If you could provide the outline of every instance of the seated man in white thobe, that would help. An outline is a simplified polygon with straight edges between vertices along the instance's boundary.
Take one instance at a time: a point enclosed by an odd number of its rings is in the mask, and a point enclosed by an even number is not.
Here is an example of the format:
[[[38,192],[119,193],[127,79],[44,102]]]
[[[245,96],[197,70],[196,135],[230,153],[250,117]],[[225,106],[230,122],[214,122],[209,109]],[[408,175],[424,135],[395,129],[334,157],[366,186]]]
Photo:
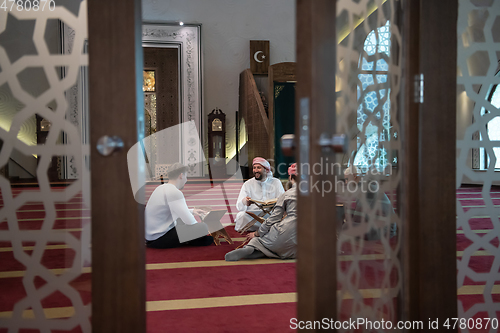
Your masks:
[[[264,201],[278,198],[281,194],[285,192],[281,182],[279,179],[273,177],[270,165],[268,161],[261,157],[257,157],[252,161],[254,177],[246,181],[242,186],[236,205],[239,212],[236,217],[235,222],[235,230],[240,231],[250,222],[254,219],[251,216],[245,213],[248,211],[258,215],[263,212],[258,207],[254,205],[249,201],[250,199]],[[261,223],[257,222],[248,231],[255,231],[260,227]],[[266,218],[270,215],[266,214],[263,218]]]
[[[192,213],[201,216],[206,212],[198,209],[188,209],[183,193],[180,191],[184,186],[187,181],[187,167],[179,163],[174,163],[169,169],[167,173],[169,180],[168,184],[163,184],[157,187],[151,195],[146,206],[145,213],[145,230],[146,246],[152,248],[171,248],[178,247],[182,245],[201,246],[206,246],[213,243],[213,237],[208,234],[208,229],[206,224],[197,222]],[[202,235],[192,237],[190,240],[182,243],[179,241],[178,230],[179,227],[183,227],[184,235],[188,239],[194,235]]]
[[[295,162],[288,168],[289,180],[293,187],[287,191],[278,198],[275,208],[269,218],[263,221],[260,227],[257,231],[248,234],[249,243],[242,248],[231,251],[225,255],[225,261],[236,261],[244,258],[251,259],[263,258],[264,257],[286,259],[291,259],[296,257],[297,247],[297,233],[296,229],[297,220],[296,183],[298,178],[297,173],[297,166]]]

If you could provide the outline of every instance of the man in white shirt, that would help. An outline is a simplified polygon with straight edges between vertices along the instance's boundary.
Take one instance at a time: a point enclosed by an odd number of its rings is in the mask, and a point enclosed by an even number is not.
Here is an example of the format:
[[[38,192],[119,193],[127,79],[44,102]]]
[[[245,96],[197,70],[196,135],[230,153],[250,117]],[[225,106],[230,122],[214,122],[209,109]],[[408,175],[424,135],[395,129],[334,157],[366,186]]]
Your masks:
[[[182,245],[205,246],[212,244],[213,240],[212,236],[208,235],[208,227],[203,223],[198,223],[194,217],[193,213],[200,216],[204,214],[204,211],[197,209],[188,209],[183,193],[180,191],[184,186],[187,181],[187,167],[179,163],[174,163],[169,169],[167,173],[169,180],[168,184],[163,184],[157,187],[151,195],[146,206],[145,213],[145,234],[147,247],[156,248],[174,248]],[[206,235],[180,244],[177,232],[176,227],[179,222],[187,225],[190,234],[203,234]],[[181,218],[182,222],[177,219]]]
[[[242,186],[236,205],[239,212],[236,217],[235,222],[235,230],[239,231],[253,219],[250,215],[246,214],[247,211],[258,214],[262,212],[259,208],[251,203],[249,199],[264,201],[277,198],[283,193],[285,192],[281,182],[279,179],[273,177],[270,165],[268,161],[261,157],[257,157],[252,161],[254,177],[246,181]],[[249,231],[255,231],[260,227],[261,223],[257,222]],[[266,218],[270,215],[265,215],[264,218]]]

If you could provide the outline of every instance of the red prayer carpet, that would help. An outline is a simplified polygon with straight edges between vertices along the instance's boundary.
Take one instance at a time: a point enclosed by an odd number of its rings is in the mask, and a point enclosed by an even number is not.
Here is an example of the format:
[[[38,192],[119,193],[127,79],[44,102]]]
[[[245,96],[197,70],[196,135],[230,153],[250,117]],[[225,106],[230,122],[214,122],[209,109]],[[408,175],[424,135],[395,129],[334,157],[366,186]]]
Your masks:
[[[228,209],[227,213],[222,220],[230,236],[236,238],[233,246],[223,241],[220,246],[197,247],[185,247],[173,249],[146,249],[147,333],[180,332],[290,332],[290,319],[296,317],[296,284],[295,261],[284,261],[267,259],[251,260],[230,263],[224,262],[224,255],[240,244],[244,237],[234,231],[233,221],[236,214],[235,204],[241,184],[236,183],[214,189],[208,184],[187,184],[184,190],[188,206],[209,206],[215,209]],[[399,274],[395,266],[388,275],[383,255],[383,246],[380,241],[366,242],[361,250],[357,250],[354,244],[343,244],[339,267],[343,271],[348,271],[353,264],[351,254],[358,253],[365,257],[359,261],[358,284],[361,290],[375,290],[397,286]],[[26,297],[26,286],[23,282],[25,266],[15,258],[10,241],[0,241],[0,316],[6,317],[16,303]],[[83,206],[81,194],[68,201],[57,203],[55,207],[56,220],[51,229],[66,230],[79,240],[84,225],[90,222],[90,209]],[[489,273],[498,259],[481,248],[474,248],[461,227],[456,234],[458,260],[470,255],[469,267],[476,273]],[[47,243],[43,253],[36,252],[39,262],[48,269],[61,269],[73,266],[76,252],[64,243]],[[44,205],[39,202],[30,202],[17,209],[18,227],[22,230],[40,230],[46,216]],[[457,190],[457,206],[465,212],[487,204],[500,205],[500,190],[493,189],[491,193],[492,202],[484,202],[480,188],[466,187]],[[84,304],[91,303],[90,273],[84,273],[69,283],[80,293]],[[468,222],[476,237],[484,237],[494,225],[488,216],[475,216]],[[42,305],[46,310],[73,306],[70,299],[60,292],[56,292],[43,299]],[[466,311],[474,306],[485,302],[482,292],[459,295],[458,299]],[[348,319],[353,300],[348,298],[341,302],[341,319]],[[28,256],[35,255],[35,242],[23,242],[23,252]],[[464,286],[483,286],[484,282],[477,282],[468,277],[464,277]],[[42,288],[48,282],[37,276],[34,280],[34,289]],[[12,188],[14,195],[37,190],[36,188]],[[0,224],[0,230],[10,230],[5,218]],[[498,287],[492,296],[495,302],[500,302]],[[499,248],[498,236],[489,242],[492,246]],[[149,196],[157,185],[150,185],[145,189]],[[365,304],[373,304],[377,298],[365,298]],[[37,330],[21,329],[22,333],[40,332]],[[81,332],[81,328],[77,328],[67,332]],[[392,239],[389,244],[394,248],[396,242]],[[496,278],[495,286],[500,285],[500,278]],[[0,333],[7,332],[5,328],[0,328]],[[480,313],[475,317],[488,317]]]

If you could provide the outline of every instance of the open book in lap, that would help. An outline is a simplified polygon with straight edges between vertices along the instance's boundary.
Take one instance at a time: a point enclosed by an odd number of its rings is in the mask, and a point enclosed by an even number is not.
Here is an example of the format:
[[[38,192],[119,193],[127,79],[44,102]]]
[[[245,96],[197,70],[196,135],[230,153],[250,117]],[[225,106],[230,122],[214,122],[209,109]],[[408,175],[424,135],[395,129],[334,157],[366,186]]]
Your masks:
[[[273,198],[275,199],[271,199],[263,201],[259,200],[251,199],[248,200],[249,202],[254,203],[265,206],[275,205],[277,201],[277,198]]]

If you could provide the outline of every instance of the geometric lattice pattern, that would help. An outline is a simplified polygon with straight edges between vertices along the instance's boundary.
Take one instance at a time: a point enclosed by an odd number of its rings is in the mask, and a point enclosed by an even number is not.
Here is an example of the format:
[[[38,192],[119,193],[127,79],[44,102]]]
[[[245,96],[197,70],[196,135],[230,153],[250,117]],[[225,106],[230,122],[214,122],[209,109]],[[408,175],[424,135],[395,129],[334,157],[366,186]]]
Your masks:
[[[338,246],[339,257],[348,260],[338,260],[338,282],[341,288],[338,307],[340,319],[355,318],[365,318],[372,321],[388,320],[395,322],[398,318],[399,305],[396,299],[402,290],[402,267],[398,258],[401,248],[401,224],[397,206],[396,189],[399,183],[399,175],[397,164],[389,164],[396,161],[399,148],[399,133],[400,91],[402,68],[402,49],[400,28],[392,22],[399,22],[398,16],[402,15],[399,1],[339,0],[337,4],[337,21],[348,25],[349,31],[339,43],[337,50],[337,108],[338,131],[349,136],[349,151],[344,158],[344,167],[355,164],[361,168],[362,176],[357,188],[347,187],[347,192],[343,198],[345,215],[345,225],[339,236]]]
[[[12,187],[8,178],[0,176],[1,205],[0,210],[0,240],[1,254],[11,258],[15,267],[1,267],[0,284],[10,283],[9,288],[18,292],[8,292],[12,299],[3,299],[0,314],[0,328],[8,328],[8,332],[17,332],[22,328],[44,333],[75,330],[91,333],[89,300],[82,300],[82,289],[90,293],[89,277],[90,265],[90,223],[89,172],[83,157],[86,153],[82,147],[81,129],[68,118],[69,92],[76,84],[83,66],[87,66],[88,60],[83,48],[87,37],[87,1],[67,1],[61,7],[56,0],[56,8],[50,11],[48,1],[45,8],[37,11],[0,10],[0,87],[8,86],[13,96],[22,106],[17,105],[10,123],[0,126],[0,138],[3,143],[0,154],[0,168],[9,163],[13,151],[28,156],[37,156],[36,174],[37,184],[28,188]],[[49,182],[48,171],[53,156],[66,157],[77,170],[78,178],[68,186],[53,187]],[[44,145],[29,144],[19,138],[20,129],[37,114],[52,124]],[[70,51],[62,54],[58,46],[61,37],[57,28],[58,20],[74,30]],[[82,273],[86,273],[86,279],[82,279]],[[61,142],[62,137],[66,138],[66,143]]]
[[[483,302],[479,301],[473,306],[467,309],[458,298],[458,317],[465,318],[482,317],[497,318],[497,311],[500,311],[500,303],[492,294],[495,282],[500,280],[500,252],[498,241],[500,226],[499,190],[491,185],[500,180],[500,173],[493,171],[498,162],[494,151],[500,147],[500,142],[488,133],[487,126],[490,121],[500,115],[499,107],[491,102],[491,93],[500,82],[500,78],[497,74],[500,45],[498,34],[500,19],[500,1],[479,2],[468,0],[460,0],[457,32],[458,38],[458,85],[459,97],[473,105],[473,115],[471,124],[466,130],[464,136],[457,138],[457,189],[465,178],[477,183],[483,184],[482,191],[473,196],[457,198],[457,239],[467,244],[462,256],[457,259],[458,279],[458,288],[471,283],[484,285]],[[483,149],[490,162],[485,172],[474,170],[480,163],[471,159],[479,149]],[[477,255],[483,251],[482,257]]]
[[[170,166],[170,164],[156,164],[155,169],[155,178],[156,180],[160,180],[162,176],[165,181],[166,181],[167,177],[167,173],[168,169]]]
[[[487,133],[488,135],[487,140],[492,141],[500,141],[500,117],[494,116],[487,124]],[[494,108],[500,108],[500,89],[498,85],[490,85],[491,94],[489,92],[487,98],[491,103]],[[479,150],[480,152],[480,159],[481,163],[479,167],[481,169],[487,169],[489,165],[489,161],[488,156],[485,149],[481,147]],[[494,152],[496,161],[495,169],[500,169],[500,147],[493,147]],[[489,111],[482,109],[481,116],[484,117]],[[479,136],[481,140],[482,140],[482,136]],[[499,76],[500,72],[496,74]]]

